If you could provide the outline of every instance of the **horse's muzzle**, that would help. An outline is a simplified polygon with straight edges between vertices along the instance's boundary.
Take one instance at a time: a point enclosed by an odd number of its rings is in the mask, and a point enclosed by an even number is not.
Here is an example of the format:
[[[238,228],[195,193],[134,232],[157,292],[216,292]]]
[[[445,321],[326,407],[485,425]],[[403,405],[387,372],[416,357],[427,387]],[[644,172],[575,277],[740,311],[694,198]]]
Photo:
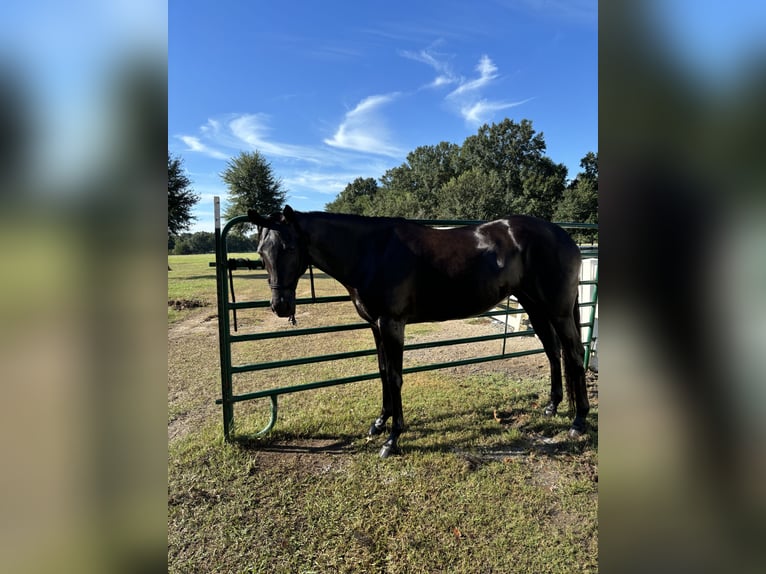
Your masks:
[[[279,317],[289,317],[295,315],[295,291],[281,290],[276,289],[272,291],[271,310]]]

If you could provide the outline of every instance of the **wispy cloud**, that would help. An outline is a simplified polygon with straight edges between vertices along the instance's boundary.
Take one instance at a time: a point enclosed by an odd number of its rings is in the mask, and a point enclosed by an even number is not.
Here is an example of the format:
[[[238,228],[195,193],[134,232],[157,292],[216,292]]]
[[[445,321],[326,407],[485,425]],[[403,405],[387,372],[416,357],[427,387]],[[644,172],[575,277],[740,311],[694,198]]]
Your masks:
[[[398,93],[367,97],[346,114],[332,139],[319,140],[313,145],[303,145],[274,141],[271,137],[273,130],[270,116],[263,113],[229,114],[209,119],[194,133],[173,136],[187,146],[184,151],[198,153],[212,158],[224,160],[234,156],[243,150],[256,150],[275,161],[294,165],[302,163],[310,165],[312,170],[319,167],[360,165],[367,166],[377,162],[372,154],[380,156],[399,156],[403,153],[390,142],[390,136],[386,124],[377,112],[380,107],[398,97]]]
[[[309,146],[304,146],[271,141],[268,136],[271,129],[268,124],[269,116],[261,113],[240,115],[229,121],[228,126],[231,133],[236,139],[247,144],[251,149],[259,151],[267,155],[313,162],[321,162],[321,156],[316,149]]]
[[[498,67],[487,54],[483,54],[480,58],[475,68],[477,75],[469,79],[462,78],[456,88],[446,95],[445,99],[456,112],[460,114],[468,124],[478,126],[490,120],[496,112],[521,105],[533,99],[529,98],[518,101],[494,100],[484,97],[484,93],[500,76]]]
[[[199,128],[198,134],[175,136],[187,145],[188,151],[201,153],[216,159],[227,159],[243,149],[257,150],[268,156],[318,163],[326,159],[319,148],[278,142],[270,139],[271,128],[269,124],[269,115],[260,113],[249,114],[231,114],[222,118],[212,118]],[[229,154],[222,150],[230,150]]]
[[[395,157],[402,155],[402,151],[390,141],[391,137],[386,123],[378,112],[380,108],[394,100],[400,95],[397,91],[393,93],[370,96],[364,99],[353,109],[346,113],[344,118],[333,137],[324,140],[325,144],[337,148]]]
[[[230,114],[209,119],[192,134],[174,136],[186,145],[186,151],[225,160],[244,150],[256,149],[264,154],[282,179],[291,200],[304,202],[306,206],[321,209],[328,200],[338,194],[352,181],[358,177],[377,177],[390,167],[390,156],[399,151],[389,141],[386,130],[374,124],[383,120],[375,115],[380,107],[397,98],[397,93],[366,98],[346,114],[338,133],[332,140],[347,146],[330,146],[318,139],[313,146],[272,141],[271,136],[277,128],[272,128],[270,116],[262,113]],[[218,174],[203,171],[195,174],[195,189],[210,204],[214,195],[227,196],[227,191]],[[365,128],[371,129],[365,142],[363,138]]]
[[[437,52],[430,47],[417,52],[407,51],[399,51],[402,57],[425,64],[432,68],[438,74],[432,81],[421,88],[440,88],[457,84],[444,98],[447,104],[448,109],[459,115],[470,125],[479,125],[491,119],[496,112],[524,104],[533,98],[518,101],[496,100],[488,99],[484,94],[500,77],[499,68],[487,54],[481,56],[475,68],[476,75],[468,78],[456,73],[445,55]]]
[[[461,107],[460,112],[464,119],[471,124],[479,125],[487,122],[492,117],[495,112],[521,105],[529,101],[534,98],[528,98],[524,100],[515,102],[488,101],[483,99],[472,104]]]
[[[491,82],[498,77],[498,68],[487,55],[482,55],[475,69],[480,75],[476,78],[468,81],[464,81],[454,90],[446,97],[453,97],[468,93],[477,91],[486,86]]]
[[[436,71],[437,75],[430,83],[424,86],[426,88],[436,88],[452,84],[459,82],[459,77],[455,75],[450,64],[445,60],[441,59],[443,55],[434,52],[429,48],[418,52],[402,51],[399,54],[408,59],[428,65]]]
[[[198,137],[186,135],[181,135],[177,138],[185,143],[187,147],[187,151],[198,152],[216,159],[227,159],[228,155],[218,150],[212,148],[207,145],[202,143]]]
[[[308,191],[334,196],[341,192],[349,183],[359,176],[359,172],[344,172],[333,171],[329,172],[315,171],[302,171],[294,172],[283,180],[284,184],[290,189],[299,192]]]

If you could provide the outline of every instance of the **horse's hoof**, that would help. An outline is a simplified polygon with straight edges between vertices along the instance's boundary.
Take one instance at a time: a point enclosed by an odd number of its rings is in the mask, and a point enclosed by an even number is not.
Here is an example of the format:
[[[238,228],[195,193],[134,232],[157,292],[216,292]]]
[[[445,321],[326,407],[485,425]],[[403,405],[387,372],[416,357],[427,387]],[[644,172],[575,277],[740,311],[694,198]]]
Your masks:
[[[543,413],[544,416],[549,417],[556,415],[557,411],[557,406],[550,403],[544,408]]]
[[[568,435],[570,439],[578,439],[586,434],[586,427],[574,426],[574,425],[569,429]]]
[[[388,458],[391,455],[399,454],[400,452],[397,445],[386,442],[383,446],[380,451],[379,456],[382,459]]]
[[[568,435],[570,439],[576,439],[582,436],[584,433],[574,428],[570,428]]]
[[[385,424],[379,427],[374,423],[373,423],[368,431],[368,440],[371,440],[376,437],[382,434],[386,430]]]

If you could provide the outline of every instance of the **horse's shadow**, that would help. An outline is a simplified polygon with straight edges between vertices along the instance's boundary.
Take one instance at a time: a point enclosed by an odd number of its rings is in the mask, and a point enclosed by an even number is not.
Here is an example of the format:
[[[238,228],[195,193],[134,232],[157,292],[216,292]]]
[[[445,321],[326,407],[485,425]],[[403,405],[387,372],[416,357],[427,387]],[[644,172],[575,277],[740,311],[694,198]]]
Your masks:
[[[504,454],[510,456],[535,454],[553,456],[565,454],[579,454],[588,449],[597,449],[597,423],[592,413],[588,418],[591,425],[585,435],[578,439],[568,439],[567,434],[571,424],[569,417],[563,414],[550,417],[535,414],[528,408],[519,407],[501,411],[488,408],[475,408],[415,416],[401,437],[401,453],[441,453],[445,454],[470,453],[480,457],[484,455],[494,458]],[[234,435],[232,440],[240,449],[281,454],[311,454],[348,455],[367,452],[374,453],[380,448],[383,438],[369,439],[361,428],[359,433],[315,433],[310,436],[285,430],[276,430],[263,438],[252,435]],[[485,410],[494,423],[490,425],[484,424],[467,425],[462,421],[475,415],[478,410]]]
[[[408,427],[402,436],[401,447],[403,452],[462,453],[469,452],[480,456],[485,453],[516,455],[537,453],[545,455],[578,454],[589,448],[597,448],[597,431],[592,426],[581,439],[569,439],[567,435],[572,421],[566,416],[544,417],[531,415],[529,409],[515,408],[504,411],[487,410],[488,416],[493,418],[496,424],[478,424],[469,430],[456,419],[472,414],[473,410],[455,413],[446,413],[420,421]],[[456,421],[450,425],[449,419]]]
[[[286,431],[276,431],[265,437],[258,437],[254,435],[236,435],[232,437],[232,441],[239,449],[284,454],[324,454],[339,455],[350,454],[355,451],[354,445],[359,440],[359,436],[348,434],[332,434],[318,433],[308,437],[303,433],[299,434]]]

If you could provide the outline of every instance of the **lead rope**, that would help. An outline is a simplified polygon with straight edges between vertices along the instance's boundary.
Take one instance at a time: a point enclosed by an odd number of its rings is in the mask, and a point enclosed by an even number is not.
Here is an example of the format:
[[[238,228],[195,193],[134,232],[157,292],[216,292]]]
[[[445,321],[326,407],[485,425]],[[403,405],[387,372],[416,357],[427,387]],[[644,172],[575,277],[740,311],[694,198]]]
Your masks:
[[[313,269],[313,265],[309,263],[309,271],[310,277],[311,291],[312,303],[316,303],[316,297],[314,280]],[[288,320],[291,325],[296,326],[297,322],[295,315],[291,315]]]

